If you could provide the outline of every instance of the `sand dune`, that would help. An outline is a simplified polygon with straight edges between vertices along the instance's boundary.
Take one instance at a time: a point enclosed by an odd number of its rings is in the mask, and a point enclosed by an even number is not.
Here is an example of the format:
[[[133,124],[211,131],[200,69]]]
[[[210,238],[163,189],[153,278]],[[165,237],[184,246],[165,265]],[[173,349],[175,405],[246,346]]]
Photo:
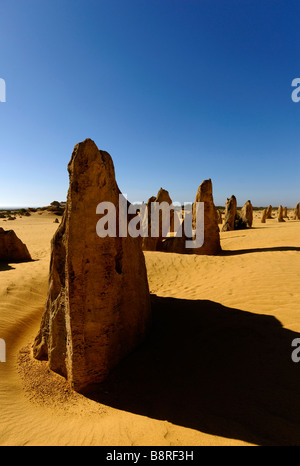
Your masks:
[[[0,227],[14,229],[19,238],[26,244],[34,260],[29,263],[0,265],[0,337],[7,342],[7,362],[0,364],[0,445],[154,445],[267,445],[300,445],[300,383],[299,366],[291,361],[291,341],[300,335],[299,303],[300,245],[300,222],[290,220],[279,224],[274,218],[261,225],[259,213],[255,215],[253,229],[220,233],[223,253],[219,256],[201,256],[154,252],[145,252],[154,316],[153,331],[148,341],[117,368],[101,389],[83,396],[71,391],[63,378],[48,371],[47,364],[32,360],[30,350],[32,342],[37,333],[47,294],[50,251],[50,241],[57,227],[53,215],[44,212],[10,222],[0,221]]]

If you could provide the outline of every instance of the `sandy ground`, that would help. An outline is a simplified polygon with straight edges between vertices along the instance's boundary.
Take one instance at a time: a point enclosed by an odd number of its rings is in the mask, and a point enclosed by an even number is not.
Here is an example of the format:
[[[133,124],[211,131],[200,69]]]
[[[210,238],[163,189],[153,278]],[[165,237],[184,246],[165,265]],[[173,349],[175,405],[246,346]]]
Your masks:
[[[72,392],[63,378],[49,372],[47,364],[31,360],[30,347],[39,327],[47,292],[51,239],[57,227],[53,216],[47,212],[17,219],[12,222],[0,220],[0,227],[14,230],[27,246],[34,260],[30,263],[0,265],[0,337],[6,341],[7,361],[0,364],[0,445],[60,445],[153,446],[232,445],[300,445],[300,365],[291,360],[293,338],[300,338],[300,259],[300,222],[289,220],[281,224],[272,219],[261,225],[257,213],[253,229],[221,233],[223,254],[217,257],[193,256],[151,252],[145,253],[154,314],[153,329],[148,341],[122,363],[98,392],[85,397]]]

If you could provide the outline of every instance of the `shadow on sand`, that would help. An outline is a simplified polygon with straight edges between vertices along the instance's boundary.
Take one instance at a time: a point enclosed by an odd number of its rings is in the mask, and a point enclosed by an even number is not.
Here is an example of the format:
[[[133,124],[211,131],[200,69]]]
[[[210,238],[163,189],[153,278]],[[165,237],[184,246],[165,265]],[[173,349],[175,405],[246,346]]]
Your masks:
[[[276,247],[256,248],[250,249],[230,250],[223,250],[221,254],[225,256],[238,255],[251,253],[262,252],[266,252],[287,251],[295,251],[300,252],[300,247],[286,246],[287,247],[284,246],[280,247]]]
[[[0,272],[3,271],[12,270],[16,269],[7,263],[5,262],[4,262],[0,262]]]
[[[260,315],[226,307],[211,301],[183,300],[171,298],[162,298],[152,295],[153,325],[147,341],[121,363],[104,383],[94,387],[85,395],[97,401],[116,408],[216,435],[245,441],[259,445],[300,445],[300,365],[291,360],[292,340],[300,335],[281,326],[280,322],[271,316]]]

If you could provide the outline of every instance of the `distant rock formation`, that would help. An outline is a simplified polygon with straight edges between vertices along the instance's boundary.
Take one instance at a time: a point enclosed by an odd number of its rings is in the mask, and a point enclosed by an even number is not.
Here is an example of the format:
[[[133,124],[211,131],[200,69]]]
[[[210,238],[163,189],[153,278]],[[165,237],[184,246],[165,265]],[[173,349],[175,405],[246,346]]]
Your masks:
[[[172,252],[184,254],[211,255],[216,255],[221,252],[220,237],[217,213],[213,198],[213,191],[211,178],[202,182],[197,191],[191,214],[186,216],[180,229],[174,238],[167,238],[162,245],[162,250],[166,252]],[[195,233],[198,234],[196,229],[197,223],[197,203],[204,203],[204,227],[204,242],[201,246],[193,248],[186,245],[186,240],[196,240]],[[191,222],[191,237],[187,236],[186,222]]]
[[[161,187],[156,197],[152,196],[147,203],[147,221],[148,225],[147,229],[148,233],[148,237],[144,237],[142,243],[142,249],[145,251],[156,251],[161,250],[162,245],[162,241],[167,237],[165,233],[174,233],[174,211],[173,204],[168,191],[162,188]],[[162,210],[158,212],[157,220],[155,223],[157,227],[157,232],[154,232],[152,226],[151,222],[152,218],[152,212],[151,208],[153,203],[153,208],[159,208],[162,203],[166,203],[170,208],[167,213],[167,215],[163,215],[163,211]],[[169,227],[167,232],[163,230],[165,230],[164,226],[166,226],[169,221]],[[145,218],[142,222],[145,223]]]
[[[145,251],[155,251],[158,249],[158,245],[159,241],[162,241],[157,237],[152,237],[151,226],[151,207],[152,203],[156,201],[156,198],[157,197],[153,196],[148,199],[146,206],[147,210],[144,218],[142,218],[143,225],[144,231],[147,231],[148,235],[148,236],[143,237],[142,242],[142,249]]]
[[[285,222],[284,218],[283,217],[283,208],[281,204],[278,209],[277,217],[277,221],[280,222]]]
[[[233,194],[230,199],[228,198],[227,198],[225,206],[225,212],[224,223],[222,228],[222,232],[231,231],[233,231],[237,212],[237,202],[236,198]]]
[[[288,214],[287,207],[284,207],[283,210],[283,218],[288,218]]]
[[[217,209],[216,208],[217,216],[218,224],[221,225],[222,225],[223,221],[222,217],[222,213],[221,210]]]
[[[220,236],[218,224],[218,218],[213,198],[213,190],[211,178],[203,181],[199,187],[196,194],[195,201],[193,205],[192,218],[192,227],[194,231],[196,228],[196,203],[204,203],[204,243],[202,247],[196,249],[196,254],[207,255],[215,255],[221,252],[220,240]]]
[[[300,220],[300,203],[299,203],[295,206],[293,218],[295,220]]]
[[[156,201],[160,204],[164,202],[168,204],[173,207],[173,203],[168,191],[162,188],[161,187],[156,197]],[[174,233],[174,209],[170,209],[170,224],[169,233]],[[160,225],[160,237],[163,237],[162,226],[162,220],[161,218]]]
[[[266,215],[266,219],[271,219],[272,217],[272,210],[273,210],[271,205],[269,205],[267,209]]]
[[[0,262],[24,262],[31,261],[32,259],[26,245],[17,237],[16,233],[12,230],[7,231],[0,227]]]
[[[248,200],[244,205],[241,210],[241,216],[242,220],[246,223],[247,227],[251,228],[253,223],[253,208],[252,204],[250,200]]]
[[[111,236],[99,237],[95,229],[100,220],[96,213],[97,207],[101,202],[112,203],[115,207],[116,225],[119,225],[120,212],[119,196],[120,192],[116,182],[113,162],[108,152],[100,151],[92,140],[88,139],[75,146],[68,168],[70,181],[67,204],[63,218],[52,241],[52,247],[48,296],[39,332],[33,344],[33,356],[39,360],[48,360],[49,368],[65,377],[76,391],[81,392],[92,384],[101,382],[119,362],[142,342],[146,334],[151,319],[150,300],[145,261],[141,246],[141,238]]]
[[[40,213],[43,212],[47,212],[58,216],[62,216],[66,207],[66,203],[64,202],[53,201],[49,206],[40,207],[34,210]]]
[[[262,212],[261,219],[261,223],[266,223],[267,209],[264,209]]]

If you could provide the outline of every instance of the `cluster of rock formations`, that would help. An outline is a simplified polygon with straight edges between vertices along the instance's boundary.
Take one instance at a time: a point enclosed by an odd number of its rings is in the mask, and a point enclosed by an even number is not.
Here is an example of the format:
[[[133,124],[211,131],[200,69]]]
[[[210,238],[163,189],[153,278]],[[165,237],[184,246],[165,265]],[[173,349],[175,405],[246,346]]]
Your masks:
[[[288,208],[281,205],[278,207],[277,212],[277,221],[281,223],[286,221],[283,219],[287,219],[300,220],[300,203],[298,203],[294,209],[293,215],[289,217],[288,214]],[[266,219],[272,219],[273,217],[273,209],[271,205],[269,205],[268,208],[263,210],[262,212],[261,219],[261,223],[266,223]]]
[[[186,213],[185,217],[179,225],[176,221],[176,212],[171,209],[170,225],[170,229],[169,233],[175,233],[174,236],[162,236],[160,232],[159,238],[144,238],[143,243],[143,249],[146,250],[169,252],[184,254],[213,255],[218,255],[221,251],[219,227],[219,217],[218,212],[214,204],[213,196],[212,181],[209,179],[203,181],[197,191],[191,213]],[[163,198],[158,196],[150,198],[147,203],[148,211],[148,226],[151,219],[151,215],[149,215],[151,203],[159,202],[159,199],[163,199],[171,206],[172,202],[167,191],[159,190],[165,193]],[[203,203],[204,208],[203,215],[204,224],[200,226],[200,220],[197,225],[197,219],[200,214],[196,211],[198,203]],[[202,227],[203,240],[202,244],[198,246],[196,242],[199,231]],[[162,220],[160,217],[159,231],[161,232],[162,228]],[[190,246],[188,242],[195,242],[195,247]],[[190,222],[191,228],[187,227]],[[149,226],[149,231],[151,234],[151,229]],[[177,224],[178,228],[174,228]]]
[[[147,236],[144,236],[142,242],[142,247],[144,251],[158,251],[162,249],[162,245],[163,241],[169,233],[174,233],[174,213],[175,215],[173,204],[168,191],[162,188],[161,187],[156,197],[152,196],[147,203],[147,210],[146,214],[147,216],[144,220],[144,222],[147,221],[147,225],[144,225],[145,231],[147,232]],[[158,208],[162,203],[166,203],[169,208],[169,215],[167,219],[170,225],[164,225],[163,211],[159,210],[158,215],[157,236],[152,230],[152,206],[153,204],[153,209]],[[166,230],[165,226],[169,226],[168,231],[164,231]]]
[[[237,202],[237,198],[233,195],[226,200],[225,208],[224,223],[222,227],[222,232],[231,231],[242,228],[251,228],[253,223],[253,207],[251,201],[249,200],[245,203],[241,210],[240,214],[238,213]]]
[[[65,377],[76,391],[80,392],[91,385],[101,382],[119,362],[123,358],[143,341],[151,321],[150,297],[144,256],[140,237],[98,237],[95,227],[97,223],[96,208],[100,202],[112,202],[116,208],[117,220],[119,216],[119,198],[120,192],[116,182],[113,162],[109,154],[98,149],[94,142],[89,139],[75,146],[68,168],[70,180],[67,202],[62,221],[52,241],[52,246],[48,297],[39,332],[33,346],[33,356],[39,360],[48,360],[49,368]]]
[[[50,369],[65,377],[76,391],[83,392],[88,386],[102,382],[118,362],[142,342],[146,335],[151,321],[150,298],[145,261],[143,250],[155,250],[202,254],[218,254],[221,250],[217,211],[213,201],[211,180],[206,180],[198,187],[194,207],[198,201],[204,204],[204,243],[197,249],[187,250],[185,243],[186,239],[192,239],[197,219],[195,207],[191,215],[192,230],[190,235],[177,235],[178,231],[174,231],[175,222],[171,212],[170,231],[174,236],[169,238],[160,227],[157,238],[146,238],[126,236],[100,237],[96,234],[96,213],[98,204],[102,202],[111,202],[116,208],[117,215],[116,224],[119,220],[119,198],[121,194],[116,181],[113,163],[109,154],[98,149],[94,142],[89,139],[75,146],[68,168],[70,181],[67,201],[62,221],[52,241],[52,245],[48,296],[39,331],[33,346],[33,356],[39,360],[47,360]],[[148,204],[165,202],[172,207],[172,201],[167,191],[161,188],[157,196],[149,199]]]
[[[12,263],[31,261],[32,259],[26,245],[17,237],[16,233],[12,230],[7,231],[0,227],[0,262],[14,262]]]
[[[39,331],[33,345],[33,356],[39,360],[47,360],[50,369],[65,377],[76,391],[83,392],[92,385],[102,382],[116,365],[143,341],[151,324],[151,307],[145,260],[143,251],[157,251],[196,254],[215,255],[221,252],[219,224],[223,232],[235,230],[237,217],[237,201],[234,195],[227,199],[223,225],[221,212],[215,207],[211,179],[205,180],[199,185],[191,213],[186,213],[178,227],[174,206],[167,190],[161,188],[156,196],[151,197],[147,203],[146,217],[142,217],[145,205],[138,214],[141,223],[146,222],[148,237],[125,235],[99,236],[96,231],[98,205],[102,202],[114,204],[116,212],[116,225],[119,225],[122,194],[116,182],[113,162],[109,154],[98,149],[94,142],[89,139],[75,146],[68,168],[70,181],[67,201],[62,220],[52,241],[48,296]],[[163,223],[163,214],[159,213],[158,233],[153,237],[151,217],[154,211],[150,208],[165,202],[169,210],[169,230],[165,230]],[[199,219],[198,203],[201,203],[203,218],[203,241],[196,249],[187,245],[187,241],[194,241]],[[253,209],[251,201],[247,201],[241,210],[239,218],[250,229],[253,223]],[[272,215],[272,206],[263,211],[263,222]],[[286,213],[281,207],[278,212],[278,221],[282,221]],[[300,203],[294,215],[300,219]],[[52,205],[56,210],[59,205]],[[185,227],[190,224],[190,229]]]
[[[62,216],[64,212],[66,207],[66,203],[64,202],[53,201],[49,206],[41,207],[40,207],[34,210],[39,213],[47,212],[53,214],[53,215]]]

